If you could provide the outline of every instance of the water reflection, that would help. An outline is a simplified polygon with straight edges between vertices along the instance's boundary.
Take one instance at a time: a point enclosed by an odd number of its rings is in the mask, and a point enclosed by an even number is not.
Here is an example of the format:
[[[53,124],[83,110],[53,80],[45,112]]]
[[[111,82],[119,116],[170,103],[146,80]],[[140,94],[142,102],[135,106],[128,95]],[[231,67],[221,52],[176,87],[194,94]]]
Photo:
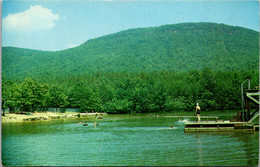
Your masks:
[[[97,166],[103,165],[112,166],[118,165],[123,166],[201,166],[239,166],[257,165],[258,155],[258,143],[259,133],[252,133],[232,132],[224,133],[222,132],[184,133],[184,117],[180,122],[178,118],[164,117],[150,115],[141,115],[129,116],[125,115],[119,116],[111,116],[107,117],[102,120],[94,120],[86,119],[30,123],[3,125],[2,152],[4,165],[15,166],[15,165],[26,166],[30,165],[35,166],[48,165],[65,166],[88,166],[92,165]],[[83,126],[76,123],[80,122],[89,123],[89,126]],[[99,126],[95,127],[92,125],[94,121],[99,121]]]
[[[199,133],[195,135],[195,137],[197,141],[197,149],[199,157],[199,164],[200,166],[204,166],[204,162],[203,147],[202,143],[203,144],[201,137],[201,134]]]
[[[258,139],[259,137],[259,132],[248,132],[250,133],[245,133],[245,135],[242,135],[237,133],[232,136],[239,138],[238,139],[242,144],[241,146],[245,152],[247,158],[247,162],[248,166],[253,166],[259,162],[259,152],[258,152],[254,150],[259,150],[259,142],[252,142],[256,135]]]
[[[199,163],[200,166],[207,166],[218,159],[218,162],[215,162],[215,165],[221,165],[225,164],[228,159],[230,164],[236,166],[236,164],[247,166],[254,166],[258,164],[259,160],[259,132],[247,131],[234,131],[232,132],[195,132],[185,133],[185,136],[190,137],[196,140],[197,147],[197,151]]]

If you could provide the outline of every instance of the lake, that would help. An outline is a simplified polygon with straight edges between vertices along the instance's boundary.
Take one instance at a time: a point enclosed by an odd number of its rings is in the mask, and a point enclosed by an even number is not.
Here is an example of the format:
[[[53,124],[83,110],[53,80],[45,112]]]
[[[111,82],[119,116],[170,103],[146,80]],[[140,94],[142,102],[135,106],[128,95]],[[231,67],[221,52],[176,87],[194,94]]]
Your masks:
[[[124,115],[109,115],[100,120],[96,119],[82,118],[71,120],[62,120],[43,122],[19,123],[2,125],[2,163],[6,166],[104,166],[123,166],[206,166],[257,166],[259,158],[259,132],[203,132],[184,133],[184,122],[189,120],[182,117],[180,122],[178,118],[168,117],[163,117],[163,115],[174,115],[169,113],[167,114],[146,114]],[[235,112],[227,111],[225,112],[214,112],[202,113],[202,115],[215,116],[219,116],[227,119],[236,114]],[[178,115],[194,115],[193,112],[184,112]],[[77,123],[80,121],[88,123],[88,126],[83,126]],[[95,127],[93,122],[100,123]],[[193,117],[188,119],[193,120]],[[173,126],[173,128],[168,127]]]

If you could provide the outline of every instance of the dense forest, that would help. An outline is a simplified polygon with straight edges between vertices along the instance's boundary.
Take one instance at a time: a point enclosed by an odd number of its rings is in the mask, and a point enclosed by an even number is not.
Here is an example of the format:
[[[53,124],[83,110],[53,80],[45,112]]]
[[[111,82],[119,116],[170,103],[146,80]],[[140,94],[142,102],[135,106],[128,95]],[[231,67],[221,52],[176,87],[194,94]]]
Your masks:
[[[212,110],[241,109],[241,103],[240,84],[246,79],[250,79],[252,87],[259,85],[259,32],[239,27],[228,26],[223,24],[207,23],[184,23],[186,24],[167,25],[156,27],[132,29],[90,40],[77,47],[65,50],[53,52],[10,47],[2,47],[2,108],[9,108],[12,112],[19,108],[22,112],[31,111],[45,111],[49,108],[79,108],[81,112],[131,113],[187,111],[193,111],[198,101],[203,111]]]
[[[138,72],[143,71],[147,72],[164,70],[167,71],[177,71],[200,70],[205,66],[212,67],[212,70],[227,70],[229,71],[258,69],[259,63],[259,32],[244,28],[212,23],[184,23],[182,24],[166,25],[158,27],[132,29],[90,40],[77,47],[61,51],[50,52],[46,51],[40,51],[20,48],[6,47],[2,47],[3,55],[2,61],[3,63],[3,75],[8,79],[18,79],[22,80],[27,77],[36,78],[65,77],[83,75],[86,73],[105,72]]]
[[[200,104],[203,111],[212,110],[216,110],[237,109],[241,108],[241,103],[240,84],[247,78],[251,79],[251,85],[258,85],[259,71],[229,72],[215,72],[206,67],[199,71],[194,70],[186,72],[160,71],[162,72],[149,72],[131,73],[127,72],[86,74],[81,76],[65,78],[46,82],[42,82],[28,78],[22,81],[8,81],[4,79],[2,96],[3,108],[9,108],[14,111],[14,107],[20,107],[22,111],[45,111],[49,107],[53,107],[60,108],[64,107],[69,108],[80,108],[80,112],[95,112],[118,113],[137,113],[158,112],[189,111],[194,111],[196,101]]]

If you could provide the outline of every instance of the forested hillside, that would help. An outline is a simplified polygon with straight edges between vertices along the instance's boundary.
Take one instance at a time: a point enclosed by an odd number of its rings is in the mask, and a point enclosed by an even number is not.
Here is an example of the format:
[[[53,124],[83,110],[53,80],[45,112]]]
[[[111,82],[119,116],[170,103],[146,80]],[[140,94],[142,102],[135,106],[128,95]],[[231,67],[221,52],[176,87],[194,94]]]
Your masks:
[[[241,103],[240,84],[246,79],[250,79],[252,88],[259,84],[259,32],[243,28],[211,23],[188,23],[184,24],[168,25],[157,27],[132,29],[90,40],[77,47],[61,51],[51,52],[9,47],[2,47],[2,71],[3,75],[2,90],[2,107],[12,109],[19,108],[23,111],[46,110],[51,107],[60,108],[79,108],[81,112],[133,113],[160,112],[169,112],[182,110],[189,111],[194,110],[196,102],[200,103],[202,111],[211,110],[240,109]]]
[[[159,71],[163,70],[170,71],[178,71],[199,70],[206,66],[210,67],[214,70],[226,70],[230,71],[237,70],[254,70],[258,69],[259,32],[243,28],[211,23],[188,23],[184,24],[166,25],[158,27],[132,29],[113,34],[90,40],[77,47],[61,51],[51,52],[9,47],[3,47],[2,61],[3,75],[9,79],[23,79],[27,77],[38,78],[36,79],[44,78],[83,75],[81,74],[96,72],[120,72],[125,71],[129,72],[152,71]]]

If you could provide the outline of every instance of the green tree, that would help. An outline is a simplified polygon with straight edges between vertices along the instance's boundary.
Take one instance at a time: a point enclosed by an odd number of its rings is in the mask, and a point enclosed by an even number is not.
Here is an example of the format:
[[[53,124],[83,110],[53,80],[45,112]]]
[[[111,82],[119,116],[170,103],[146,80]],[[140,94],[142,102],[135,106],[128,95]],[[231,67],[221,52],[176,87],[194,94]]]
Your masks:
[[[59,108],[60,107],[65,107],[67,104],[67,100],[68,98],[65,92],[60,86],[54,85],[55,86],[50,86],[50,87],[47,93],[46,92],[45,100],[45,102],[44,100],[46,106],[51,107]]]

